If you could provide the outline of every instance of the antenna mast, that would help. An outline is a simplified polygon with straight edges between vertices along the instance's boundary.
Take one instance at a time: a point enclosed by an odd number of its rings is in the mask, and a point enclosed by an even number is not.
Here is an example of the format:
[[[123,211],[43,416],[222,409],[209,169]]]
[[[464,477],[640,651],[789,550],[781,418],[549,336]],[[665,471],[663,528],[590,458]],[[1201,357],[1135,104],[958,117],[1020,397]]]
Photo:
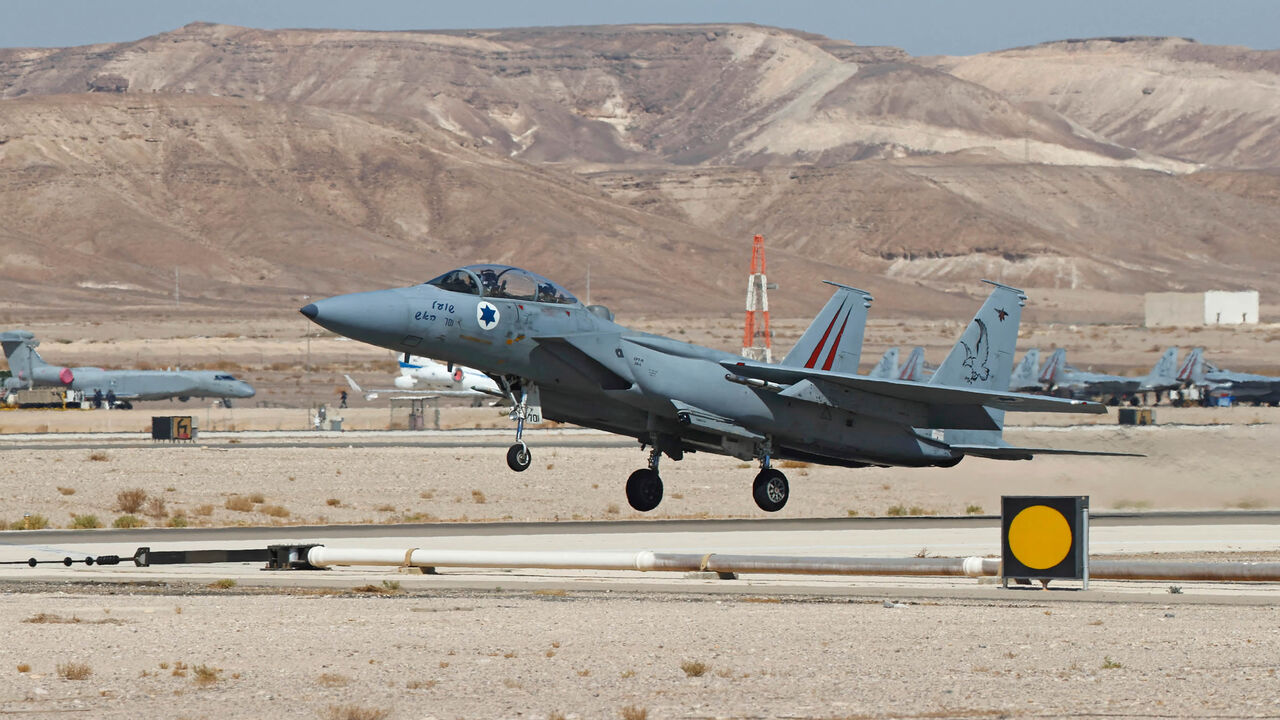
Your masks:
[[[751,263],[749,273],[746,300],[746,315],[742,355],[750,359],[772,362],[771,337],[767,292],[769,285],[767,281],[763,235],[755,235],[753,239]]]

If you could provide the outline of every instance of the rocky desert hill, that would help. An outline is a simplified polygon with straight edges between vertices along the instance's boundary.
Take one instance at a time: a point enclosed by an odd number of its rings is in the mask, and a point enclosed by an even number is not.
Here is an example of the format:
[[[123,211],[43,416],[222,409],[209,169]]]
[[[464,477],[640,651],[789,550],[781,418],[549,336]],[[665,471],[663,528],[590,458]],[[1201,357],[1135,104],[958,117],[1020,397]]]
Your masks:
[[[1123,38],[1055,43],[963,58],[913,58],[894,48],[866,47],[800,32],[746,25],[584,27],[434,32],[273,31],[195,24],[136,42],[73,48],[0,50],[0,300],[10,313],[171,303],[176,270],[187,304],[234,313],[291,311],[302,297],[418,282],[458,263],[493,260],[525,265],[583,292],[589,265],[594,299],[624,311],[692,314],[740,309],[750,235],[767,235],[778,314],[807,315],[825,295],[817,279],[832,278],[865,286],[877,295],[877,312],[953,316],[952,292],[980,293],[980,276],[1086,298],[1161,289],[1257,288],[1274,297],[1280,260],[1274,244],[1280,227],[1279,55],[1170,39]],[[1096,320],[1093,309],[1063,302],[1053,317]],[[1139,305],[1105,318],[1137,318]]]

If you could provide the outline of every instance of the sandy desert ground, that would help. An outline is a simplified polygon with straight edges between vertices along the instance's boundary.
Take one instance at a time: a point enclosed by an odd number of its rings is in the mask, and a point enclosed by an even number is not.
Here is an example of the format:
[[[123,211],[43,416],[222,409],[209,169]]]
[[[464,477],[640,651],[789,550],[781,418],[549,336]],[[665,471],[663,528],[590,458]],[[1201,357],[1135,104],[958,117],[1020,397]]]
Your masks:
[[[0,712],[19,715],[82,712],[94,717],[289,718],[1058,717],[1098,714],[1113,717],[1280,716],[1280,616],[1273,602],[1186,604],[1180,596],[1124,602],[1060,602],[1059,595],[1012,592],[1006,600],[918,598],[887,608],[890,592],[837,599],[804,595],[645,593],[580,590],[460,590],[406,578],[400,590],[210,588],[202,584],[7,584],[0,588]],[[0,413],[0,521],[42,515],[53,527],[112,522],[128,513],[147,525],[222,525],[638,518],[626,504],[621,483],[645,456],[626,441],[564,429],[531,434],[535,463],[526,474],[510,473],[502,458],[510,427],[497,408],[443,407],[441,428],[505,428],[492,436],[374,433],[400,421],[380,400],[334,411],[353,432],[306,433],[312,401],[329,401],[344,363],[356,364],[362,379],[388,378],[386,353],[313,336],[313,362],[329,375],[305,376],[292,366],[265,384],[294,407],[213,409],[202,404],[152,403],[133,411],[11,411]],[[1270,408],[1157,409],[1156,427],[1118,427],[1113,414],[1066,427],[1062,418],[1023,416],[1007,435],[1015,443],[1145,453],[1146,459],[1043,457],[1027,464],[969,460],[950,470],[787,467],[794,495],[780,517],[996,512],[1001,493],[1089,494],[1095,510],[1280,507],[1274,470],[1280,411]],[[759,517],[748,491],[753,465],[698,453],[662,467],[668,495],[654,517]],[[191,352],[193,337],[180,327],[169,338],[45,344],[46,355],[75,350],[83,360],[107,348],[122,360],[148,346]],[[205,434],[197,445],[155,445],[142,437],[152,414],[193,414]],[[1230,334],[1243,356],[1266,362],[1269,330]],[[265,338],[258,362],[265,369],[303,346],[296,339]],[[135,512],[122,509],[122,491],[146,493]],[[726,327],[704,326],[700,336],[733,343]],[[1108,327],[1095,346],[1100,355],[1114,344]],[[239,337],[198,341],[239,348]]]

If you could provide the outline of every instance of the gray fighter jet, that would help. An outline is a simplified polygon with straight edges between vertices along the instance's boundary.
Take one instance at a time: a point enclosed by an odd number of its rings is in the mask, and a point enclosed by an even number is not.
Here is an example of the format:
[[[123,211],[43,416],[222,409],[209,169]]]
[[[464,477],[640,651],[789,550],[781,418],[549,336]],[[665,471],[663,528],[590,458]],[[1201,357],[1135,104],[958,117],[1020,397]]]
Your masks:
[[[1031,348],[1026,351],[1022,360],[1013,372],[1009,389],[1013,391],[1021,392],[1038,391],[1043,389],[1039,379],[1039,348]]]
[[[52,365],[43,360],[35,349],[39,344],[30,331],[12,330],[0,333],[0,343],[8,360],[11,376],[4,381],[5,396],[15,391],[40,387],[56,387],[79,391],[90,397],[100,390],[104,395],[113,394],[119,407],[131,408],[131,401],[177,398],[185,402],[192,397],[220,398],[229,407],[232,398],[249,398],[255,394],[253,387],[225,372],[184,370],[106,370],[94,367],[67,367]]]
[[[1009,446],[1002,437],[1004,411],[1105,413],[1098,403],[1007,392],[1024,293],[992,282],[995,288],[928,384],[856,375],[871,295],[833,282],[834,294],[788,355],[776,366],[617,325],[607,307],[582,305],[564,288],[531,272],[503,265],[473,265],[453,270],[421,285],[331,297],[300,308],[303,315],[333,332],[394,351],[423,354],[486,371],[512,400],[517,439],[507,452],[508,466],[520,472],[531,466],[531,452],[522,439],[524,424],[554,419],[636,438],[650,453],[647,467],[634,471],[625,484],[628,503],[640,512],[656,509],[664,493],[658,465],[662,456],[679,461],[687,451],[705,451],[761,462],[753,484],[753,498],[764,511],[780,510],[790,497],[787,477],[770,463],[783,458],[849,467],[883,466],[952,467],[969,455],[999,459],[1029,459],[1036,454],[1116,454]]]
[[[1158,393],[1181,386],[1177,378],[1177,347],[1169,347],[1146,376],[1118,376],[1079,370],[1067,363],[1064,348],[1057,348],[1046,362],[1040,374],[1040,381],[1049,392],[1060,396],[1078,398],[1104,398],[1113,406],[1127,400],[1136,404],[1141,393],[1153,392]]]
[[[1250,402],[1257,405],[1266,404],[1274,406],[1280,404],[1280,377],[1269,376],[1224,370],[1205,360],[1203,356],[1204,347],[1196,347],[1189,352],[1178,373],[1178,381],[1203,388],[1206,397],[1213,398],[1229,395],[1234,401]]]

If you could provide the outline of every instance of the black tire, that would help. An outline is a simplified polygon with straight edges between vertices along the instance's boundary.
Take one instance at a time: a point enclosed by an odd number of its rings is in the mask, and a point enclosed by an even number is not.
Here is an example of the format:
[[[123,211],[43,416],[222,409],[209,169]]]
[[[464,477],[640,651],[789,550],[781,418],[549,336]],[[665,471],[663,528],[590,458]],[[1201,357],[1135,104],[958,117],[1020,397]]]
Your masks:
[[[657,472],[648,468],[641,468],[630,475],[626,484],[626,494],[628,502],[633,509],[640,512],[649,512],[656,508],[661,502],[663,495],[663,484]]]
[[[756,477],[753,484],[753,497],[758,507],[767,512],[776,512],[782,509],[789,498],[789,486],[786,476],[781,472],[775,469],[770,468],[761,471]]]
[[[513,471],[522,472],[528,469],[531,463],[532,456],[527,446],[523,443],[515,443],[507,450],[507,464]]]

